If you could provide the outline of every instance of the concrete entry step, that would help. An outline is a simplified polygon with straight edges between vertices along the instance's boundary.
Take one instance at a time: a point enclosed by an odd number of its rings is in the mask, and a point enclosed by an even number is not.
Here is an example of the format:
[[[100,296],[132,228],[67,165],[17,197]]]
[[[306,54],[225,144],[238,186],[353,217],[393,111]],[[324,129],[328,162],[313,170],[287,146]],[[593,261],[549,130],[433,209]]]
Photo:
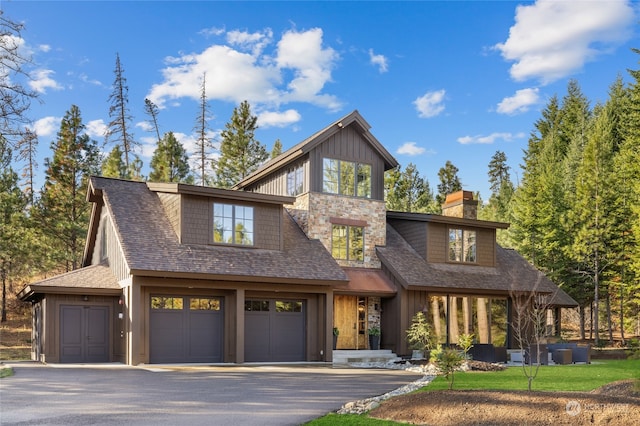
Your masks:
[[[367,363],[382,363],[399,361],[402,359],[390,350],[333,350],[333,364]]]

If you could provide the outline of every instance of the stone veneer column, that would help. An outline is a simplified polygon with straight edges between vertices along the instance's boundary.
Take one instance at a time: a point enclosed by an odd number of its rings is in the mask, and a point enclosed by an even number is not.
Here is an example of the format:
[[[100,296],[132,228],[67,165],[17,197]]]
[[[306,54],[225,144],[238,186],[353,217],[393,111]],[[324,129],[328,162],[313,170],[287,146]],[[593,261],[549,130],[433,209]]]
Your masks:
[[[364,240],[364,262],[336,260],[342,266],[353,267],[380,268],[381,264],[375,252],[375,245],[386,246],[386,209],[384,201],[313,192],[300,195],[293,206],[287,206],[290,212],[309,238],[320,240],[327,249],[331,252],[332,228],[331,218],[336,218],[357,220],[366,222]]]

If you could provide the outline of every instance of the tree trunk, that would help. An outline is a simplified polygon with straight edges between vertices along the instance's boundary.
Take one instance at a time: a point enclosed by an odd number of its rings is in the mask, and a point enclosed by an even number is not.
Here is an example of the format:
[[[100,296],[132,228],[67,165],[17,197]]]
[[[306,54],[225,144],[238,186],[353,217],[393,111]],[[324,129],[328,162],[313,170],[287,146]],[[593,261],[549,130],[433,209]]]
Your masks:
[[[438,341],[439,342],[440,342],[441,334],[441,326],[440,317],[439,304],[438,297],[432,297],[431,304],[432,302],[432,309],[433,322],[435,331]]]
[[[448,318],[449,322],[449,326],[450,334],[449,343],[453,344],[457,344],[458,340],[459,333],[457,297],[450,297],[449,301],[450,305],[448,310],[449,314]]]
[[[586,335],[585,330],[585,326],[586,320],[585,315],[585,306],[581,305],[580,304],[579,308],[580,338],[581,340],[585,340]]]
[[[611,304],[609,289],[607,287],[606,304],[606,311],[607,319],[609,343],[612,344],[613,342],[613,325],[612,321]]]
[[[481,343],[489,343],[489,331],[487,311],[486,302],[487,304],[487,299],[483,298],[477,298],[477,305],[478,327],[478,341]]]

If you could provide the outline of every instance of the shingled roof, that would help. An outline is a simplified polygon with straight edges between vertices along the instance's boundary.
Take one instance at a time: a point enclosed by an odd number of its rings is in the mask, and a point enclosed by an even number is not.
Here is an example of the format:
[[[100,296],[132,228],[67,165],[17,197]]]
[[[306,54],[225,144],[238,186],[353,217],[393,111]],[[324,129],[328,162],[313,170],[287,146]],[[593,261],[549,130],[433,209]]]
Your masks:
[[[546,294],[558,295],[554,301],[560,304],[556,306],[577,306],[577,303],[561,290],[542,273],[536,269],[515,251],[497,246],[496,267],[491,267],[446,263],[428,263],[409,245],[391,225],[387,225],[387,235],[386,246],[377,248],[378,255],[382,263],[405,288],[420,288],[435,291],[462,293],[489,293],[499,295],[507,295],[514,292],[529,292],[533,291]]]
[[[18,294],[18,298],[22,300],[31,300],[36,294],[47,293],[84,294],[116,295],[121,294],[121,289],[116,279],[107,263],[102,263],[79,269],[36,282],[29,284]]]
[[[319,241],[309,239],[283,208],[284,246],[282,250],[275,250],[208,245],[180,244],[167,217],[157,194],[144,183],[97,177],[91,177],[91,187],[102,194],[106,207],[110,212],[127,263],[133,275],[185,277],[244,281],[248,279],[258,282],[324,284],[343,284],[348,278],[336,262]]]

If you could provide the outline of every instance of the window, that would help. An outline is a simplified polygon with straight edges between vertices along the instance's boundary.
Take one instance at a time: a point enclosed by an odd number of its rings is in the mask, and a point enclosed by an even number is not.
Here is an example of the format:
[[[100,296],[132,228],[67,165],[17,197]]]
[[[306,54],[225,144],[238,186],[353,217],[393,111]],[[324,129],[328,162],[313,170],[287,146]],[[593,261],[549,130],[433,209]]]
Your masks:
[[[220,299],[216,298],[190,298],[190,310],[201,310],[220,311]]]
[[[276,308],[276,312],[290,312],[297,313],[302,312],[302,301],[275,301]]]
[[[270,304],[268,300],[246,300],[245,303],[245,311],[269,312],[270,308]]]
[[[184,298],[180,297],[151,296],[151,308],[154,309],[177,310],[183,310],[183,299]]]
[[[254,228],[253,207],[235,205],[219,203],[213,203],[214,234],[213,237],[215,243],[220,243],[244,245],[253,245],[254,237]]]
[[[301,194],[304,190],[304,170],[302,166],[298,166],[288,171],[287,176],[287,195],[291,196],[295,196]]]
[[[332,225],[332,256],[336,259],[343,260],[364,261],[364,227],[341,225]]]
[[[449,253],[448,260],[454,262],[461,262],[476,263],[476,232],[474,231],[458,229],[449,229]]]
[[[323,192],[344,195],[355,196],[365,198],[371,198],[371,165],[367,164],[362,164],[348,161],[325,158],[323,161]]]

